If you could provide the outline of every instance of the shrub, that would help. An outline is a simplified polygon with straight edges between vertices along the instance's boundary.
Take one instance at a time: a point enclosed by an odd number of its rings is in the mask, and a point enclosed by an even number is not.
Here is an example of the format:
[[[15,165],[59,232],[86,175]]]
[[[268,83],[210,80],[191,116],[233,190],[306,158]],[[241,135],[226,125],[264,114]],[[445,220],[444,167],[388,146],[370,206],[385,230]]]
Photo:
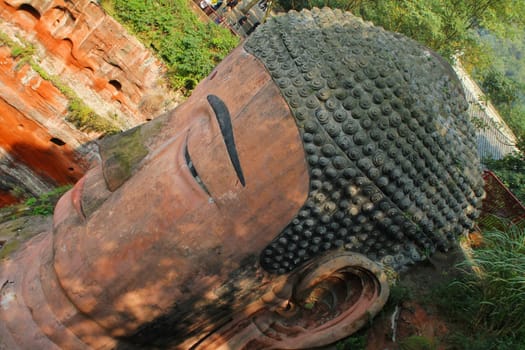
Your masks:
[[[445,317],[449,326],[450,333],[443,339],[447,349],[456,350],[504,350],[525,349],[525,320],[523,316],[525,309],[525,228],[513,226],[507,222],[504,231],[495,229],[483,232],[483,244],[470,252],[471,258],[459,265],[464,273],[452,282],[437,286],[433,289],[430,302],[435,303],[441,316]]]
[[[202,23],[191,10],[185,0],[158,1],[124,0],[106,0],[102,3],[104,8],[120,21],[147,46],[152,48],[157,54],[168,66],[168,79],[173,88],[180,90],[187,95],[195,87],[196,83],[208,75],[211,71],[238,43],[238,39],[227,30],[213,23]]]
[[[36,215],[47,216],[52,214],[55,206],[59,198],[67,191],[71,188],[71,185],[64,186],[58,187],[51,191],[41,195],[37,198],[33,197],[27,199],[24,204],[29,208],[32,215]]]
[[[353,335],[347,338],[336,343],[335,350],[362,350],[366,348],[366,342],[367,340],[365,335],[361,334],[362,335],[356,334],[358,335]]]

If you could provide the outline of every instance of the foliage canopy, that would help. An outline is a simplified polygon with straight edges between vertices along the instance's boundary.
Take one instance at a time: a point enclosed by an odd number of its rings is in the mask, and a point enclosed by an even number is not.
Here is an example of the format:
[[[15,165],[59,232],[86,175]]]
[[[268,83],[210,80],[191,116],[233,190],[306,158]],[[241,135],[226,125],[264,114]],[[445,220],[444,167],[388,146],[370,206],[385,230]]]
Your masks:
[[[446,57],[450,57],[459,51],[464,53],[473,63],[480,52],[479,42],[475,39],[474,30],[478,28],[485,28],[501,36],[511,36],[517,33],[516,29],[522,28],[525,24],[525,3],[521,0],[277,0],[284,10],[309,8],[327,6],[349,11],[388,30],[401,33],[416,40],[437,51]]]

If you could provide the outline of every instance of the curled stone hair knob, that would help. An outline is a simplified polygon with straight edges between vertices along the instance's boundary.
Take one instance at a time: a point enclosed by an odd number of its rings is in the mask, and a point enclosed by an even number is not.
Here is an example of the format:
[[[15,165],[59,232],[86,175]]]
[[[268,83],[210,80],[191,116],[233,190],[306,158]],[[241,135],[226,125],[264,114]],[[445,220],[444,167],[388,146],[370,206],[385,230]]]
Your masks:
[[[292,246],[286,250],[289,256],[270,245],[261,255],[261,264],[270,272],[288,271],[322,251],[343,246],[398,268],[422,259],[424,251],[445,247],[449,240],[465,231],[472,223],[473,211],[465,212],[467,207],[478,207],[483,191],[479,173],[479,163],[471,149],[474,144],[464,109],[466,105],[462,93],[456,93],[457,83],[446,64],[416,43],[363,22],[350,14],[323,9],[288,14],[285,18],[272,18],[246,41],[245,48],[259,58],[271,73],[293,113],[302,136],[307,163],[310,167],[310,196],[296,218],[301,222],[277,236],[273,241],[282,244],[278,237],[286,237],[290,246],[290,231],[301,235],[308,246]],[[468,171],[458,171],[452,165],[458,159]],[[298,25],[307,30],[308,35],[299,35]]]

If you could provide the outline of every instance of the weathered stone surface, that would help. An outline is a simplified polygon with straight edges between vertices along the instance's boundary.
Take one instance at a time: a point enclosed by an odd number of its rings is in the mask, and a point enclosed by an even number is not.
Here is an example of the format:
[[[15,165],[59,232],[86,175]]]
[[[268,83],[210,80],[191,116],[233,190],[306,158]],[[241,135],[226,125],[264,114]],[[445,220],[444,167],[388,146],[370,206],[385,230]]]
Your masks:
[[[12,253],[19,248],[22,243],[34,236],[47,231],[52,222],[52,217],[37,215],[35,216],[26,216],[0,223],[0,260],[8,257]]]
[[[0,72],[0,190],[0,205],[16,201],[16,195],[29,195],[34,196],[52,189],[54,185],[60,185],[77,181],[85,171],[86,165],[82,160],[82,153],[73,151],[89,140],[88,136],[70,126],[63,119],[67,110],[67,100],[54,85],[43,79],[28,65],[16,69],[17,62],[11,57],[9,48],[4,47],[0,48],[0,61],[2,65]]]
[[[0,205],[14,201],[19,194],[32,195],[41,193],[58,184],[75,182],[86,169],[84,162],[90,149],[83,150],[78,147],[101,134],[80,132],[64,120],[68,112],[69,97],[64,95],[63,87],[72,91],[100,116],[108,119],[124,130],[150,119],[174,106],[174,95],[162,84],[164,69],[161,63],[117,22],[105,13],[97,3],[89,0],[71,1],[27,1],[7,0],[0,3],[0,33],[19,45],[35,47],[34,53],[28,56],[40,67],[40,74],[30,67],[24,54],[16,56],[9,45],[0,46],[0,146],[7,156],[0,160]],[[33,172],[35,186],[26,186],[19,175],[20,169],[25,167]],[[59,77],[61,87],[42,78],[42,72],[49,77]]]
[[[285,17],[274,17],[248,39],[245,46],[264,63],[292,110],[302,136],[311,179],[308,199],[291,223],[270,243],[261,256],[261,263],[269,272],[286,273],[324,251],[342,248],[361,253],[396,269],[421,261],[438,250],[445,251],[454,246],[457,237],[468,232],[479,214],[484,193],[479,160],[476,153],[475,134],[466,112],[467,106],[460,83],[450,65],[435,53],[406,37],[385,31],[350,14],[328,9],[317,9]]]

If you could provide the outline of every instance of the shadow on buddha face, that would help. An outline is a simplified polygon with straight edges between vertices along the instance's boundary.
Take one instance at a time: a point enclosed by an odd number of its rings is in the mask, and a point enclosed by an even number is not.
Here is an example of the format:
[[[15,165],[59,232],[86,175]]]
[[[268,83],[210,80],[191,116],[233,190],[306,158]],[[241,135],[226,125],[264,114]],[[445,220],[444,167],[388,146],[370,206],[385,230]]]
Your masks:
[[[259,267],[258,258],[261,251],[293,218],[306,200],[309,189],[309,175],[300,134],[289,108],[264,66],[253,56],[240,47],[227,57],[198,87],[186,102],[171,113],[164,115],[149,123],[101,142],[101,164],[90,171],[57,205],[54,218],[54,267],[61,285],[76,307],[110,332],[112,336],[134,343],[149,344],[183,343],[190,345],[212,331],[226,339],[232,338],[232,330],[240,327],[239,315],[254,314],[266,324],[272,324],[273,309],[292,304],[296,284],[303,280],[302,295],[310,288],[302,278],[310,269],[277,279]],[[341,271],[336,280],[356,282],[337,306],[347,308],[363,294],[382,305],[388,287],[378,282],[379,270],[363,274],[361,262],[355,273],[346,271],[346,265],[337,265],[329,274]],[[252,341],[270,344],[283,336],[269,337],[251,323],[254,328],[245,327]],[[277,283],[288,293],[268,299]],[[302,333],[296,329],[287,335],[292,339]],[[239,347],[244,338],[236,336],[234,340]],[[217,333],[217,327],[226,323],[231,324]],[[351,316],[366,314],[368,307]],[[299,319],[299,307],[294,309],[295,319]],[[324,343],[337,340],[332,337],[324,339]],[[304,344],[308,345],[307,337],[302,334]],[[338,308],[332,318],[343,311]]]

